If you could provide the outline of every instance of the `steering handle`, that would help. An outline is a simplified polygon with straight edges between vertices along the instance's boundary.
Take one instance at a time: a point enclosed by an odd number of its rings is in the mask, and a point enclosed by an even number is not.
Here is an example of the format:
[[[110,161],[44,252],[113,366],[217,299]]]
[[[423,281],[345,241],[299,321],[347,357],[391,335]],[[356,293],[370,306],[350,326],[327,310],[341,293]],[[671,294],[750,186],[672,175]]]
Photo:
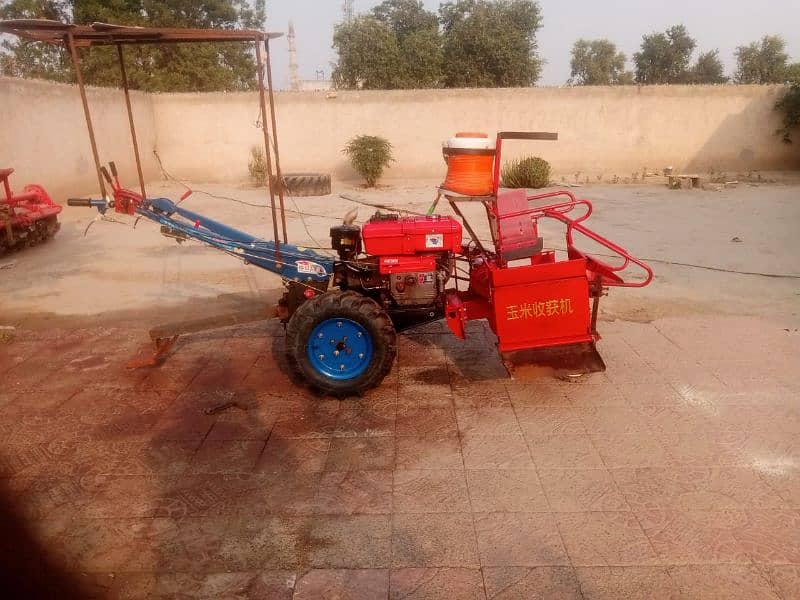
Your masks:
[[[497,137],[502,140],[504,139],[525,140],[535,140],[558,141],[558,133],[550,132],[524,132],[504,131],[498,133]]]

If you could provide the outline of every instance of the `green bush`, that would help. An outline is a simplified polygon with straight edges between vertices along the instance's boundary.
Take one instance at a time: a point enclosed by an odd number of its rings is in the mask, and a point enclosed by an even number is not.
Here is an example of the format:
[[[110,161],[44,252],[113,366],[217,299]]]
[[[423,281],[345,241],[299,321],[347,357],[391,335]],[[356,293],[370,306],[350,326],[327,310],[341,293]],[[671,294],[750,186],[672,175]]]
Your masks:
[[[508,188],[541,188],[545,187],[549,184],[551,169],[549,163],[545,160],[539,157],[527,157],[520,160],[513,161],[507,164],[503,167],[501,175],[502,185]]]
[[[365,135],[353,137],[342,151],[347,155],[354,170],[365,179],[368,187],[374,187],[376,183],[389,163],[394,161],[391,142],[381,137]]]
[[[253,146],[251,149],[248,168],[251,179],[257,186],[264,187],[267,182],[267,169],[265,155],[262,147],[258,146]]]
[[[776,103],[775,108],[783,113],[783,120],[782,127],[775,132],[782,136],[784,142],[792,143],[791,134],[792,130],[800,126],[800,81],[795,81],[783,97]]]

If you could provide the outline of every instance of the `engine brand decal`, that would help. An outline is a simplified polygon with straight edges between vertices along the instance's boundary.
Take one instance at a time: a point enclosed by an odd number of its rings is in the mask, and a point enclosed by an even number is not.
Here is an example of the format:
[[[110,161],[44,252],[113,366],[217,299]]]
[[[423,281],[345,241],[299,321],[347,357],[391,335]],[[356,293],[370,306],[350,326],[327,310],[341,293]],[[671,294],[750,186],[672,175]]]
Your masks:
[[[516,305],[506,305],[506,316],[507,320],[531,319],[541,317],[550,317],[574,313],[570,298],[562,298],[560,299],[553,299],[539,302],[523,303]]]
[[[309,274],[321,276],[326,276],[327,272],[325,268],[319,264],[315,262],[304,260],[299,260],[295,262],[298,273]]]
[[[444,235],[440,233],[436,233],[432,234],[426,234],[425,244],[426,249],[442,249],[444,244]]]
[[[395,265],[400,263],[399,259],[395,258],[383,258],[381,259],[384,265]]]

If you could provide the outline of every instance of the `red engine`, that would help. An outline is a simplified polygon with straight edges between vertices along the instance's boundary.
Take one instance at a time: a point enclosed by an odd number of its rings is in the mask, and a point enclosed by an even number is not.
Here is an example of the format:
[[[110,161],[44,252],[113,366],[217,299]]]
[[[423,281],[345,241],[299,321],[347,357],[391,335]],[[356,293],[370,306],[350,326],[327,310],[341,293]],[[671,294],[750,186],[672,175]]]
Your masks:
[[[462,228],[459,222],[448,216],[418,216],[401,218],[397,215],[377,215],[361,227],[366,252],[375,256],[396,255],[415,255],[427,253],[446,252],[461,252]]]
[[[461,252],[462,225],[449,216],[424,216],[404,217],[394,214],[377,213],[360,229],[352,224],[331,228],[333,246],[339,253],[342,262],[337,268],[335,283],[344,289],[356,289],[382,302],[388,310],[425,311],[429,317],[438,316],[443,311],[444,289],[454,270],[454,254]],[[361,253],[362,240],[366,256]]]

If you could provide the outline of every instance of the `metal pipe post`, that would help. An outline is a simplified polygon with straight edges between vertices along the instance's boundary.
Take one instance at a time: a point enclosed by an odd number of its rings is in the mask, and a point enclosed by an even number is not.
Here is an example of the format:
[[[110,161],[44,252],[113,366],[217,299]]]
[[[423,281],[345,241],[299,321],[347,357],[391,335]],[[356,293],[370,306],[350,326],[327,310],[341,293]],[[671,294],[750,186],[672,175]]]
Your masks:
[[[147,198],[137,138],[129,91],[129,87],[126,70],[123,51],[121,44],[116,44],[117,48],[121,75],[128,116],[131,135],[139,182],[143,201]]]
[[[266,61],[267,75],[269,94],[269,104],[271,116],[273,144],[275,158],[276,176],[280,206],[283,238],[284,243],[287,243],[287,227],[285,215],[284,192],[284,188],[280,163],[276,116],[271,65],[271,57],[269,45],[269,37],[264,42],[266,54]]]
[[[76,75],[76,80],[78,85],[83,107],[86,122],[98,180],[102,197],[106,200],[107,194],[105,184],[101,171],[101,167],[91,116],[80,66],[80,60],[75,46],[73,37],[71,33],[67,33],[66,36],[67,43]]]
[[[270,203],[273,224],[275,248],[276,262],[280,264],[280,244],[274,193],[271,154],[269,140],[269,135],[267,125],[267,116],[264,86],[264,67],[259,40],[256,37],[255,41],[259,88],[259,98],[261,114],[262,128],[266,155],[265,156],[268,180]]]

